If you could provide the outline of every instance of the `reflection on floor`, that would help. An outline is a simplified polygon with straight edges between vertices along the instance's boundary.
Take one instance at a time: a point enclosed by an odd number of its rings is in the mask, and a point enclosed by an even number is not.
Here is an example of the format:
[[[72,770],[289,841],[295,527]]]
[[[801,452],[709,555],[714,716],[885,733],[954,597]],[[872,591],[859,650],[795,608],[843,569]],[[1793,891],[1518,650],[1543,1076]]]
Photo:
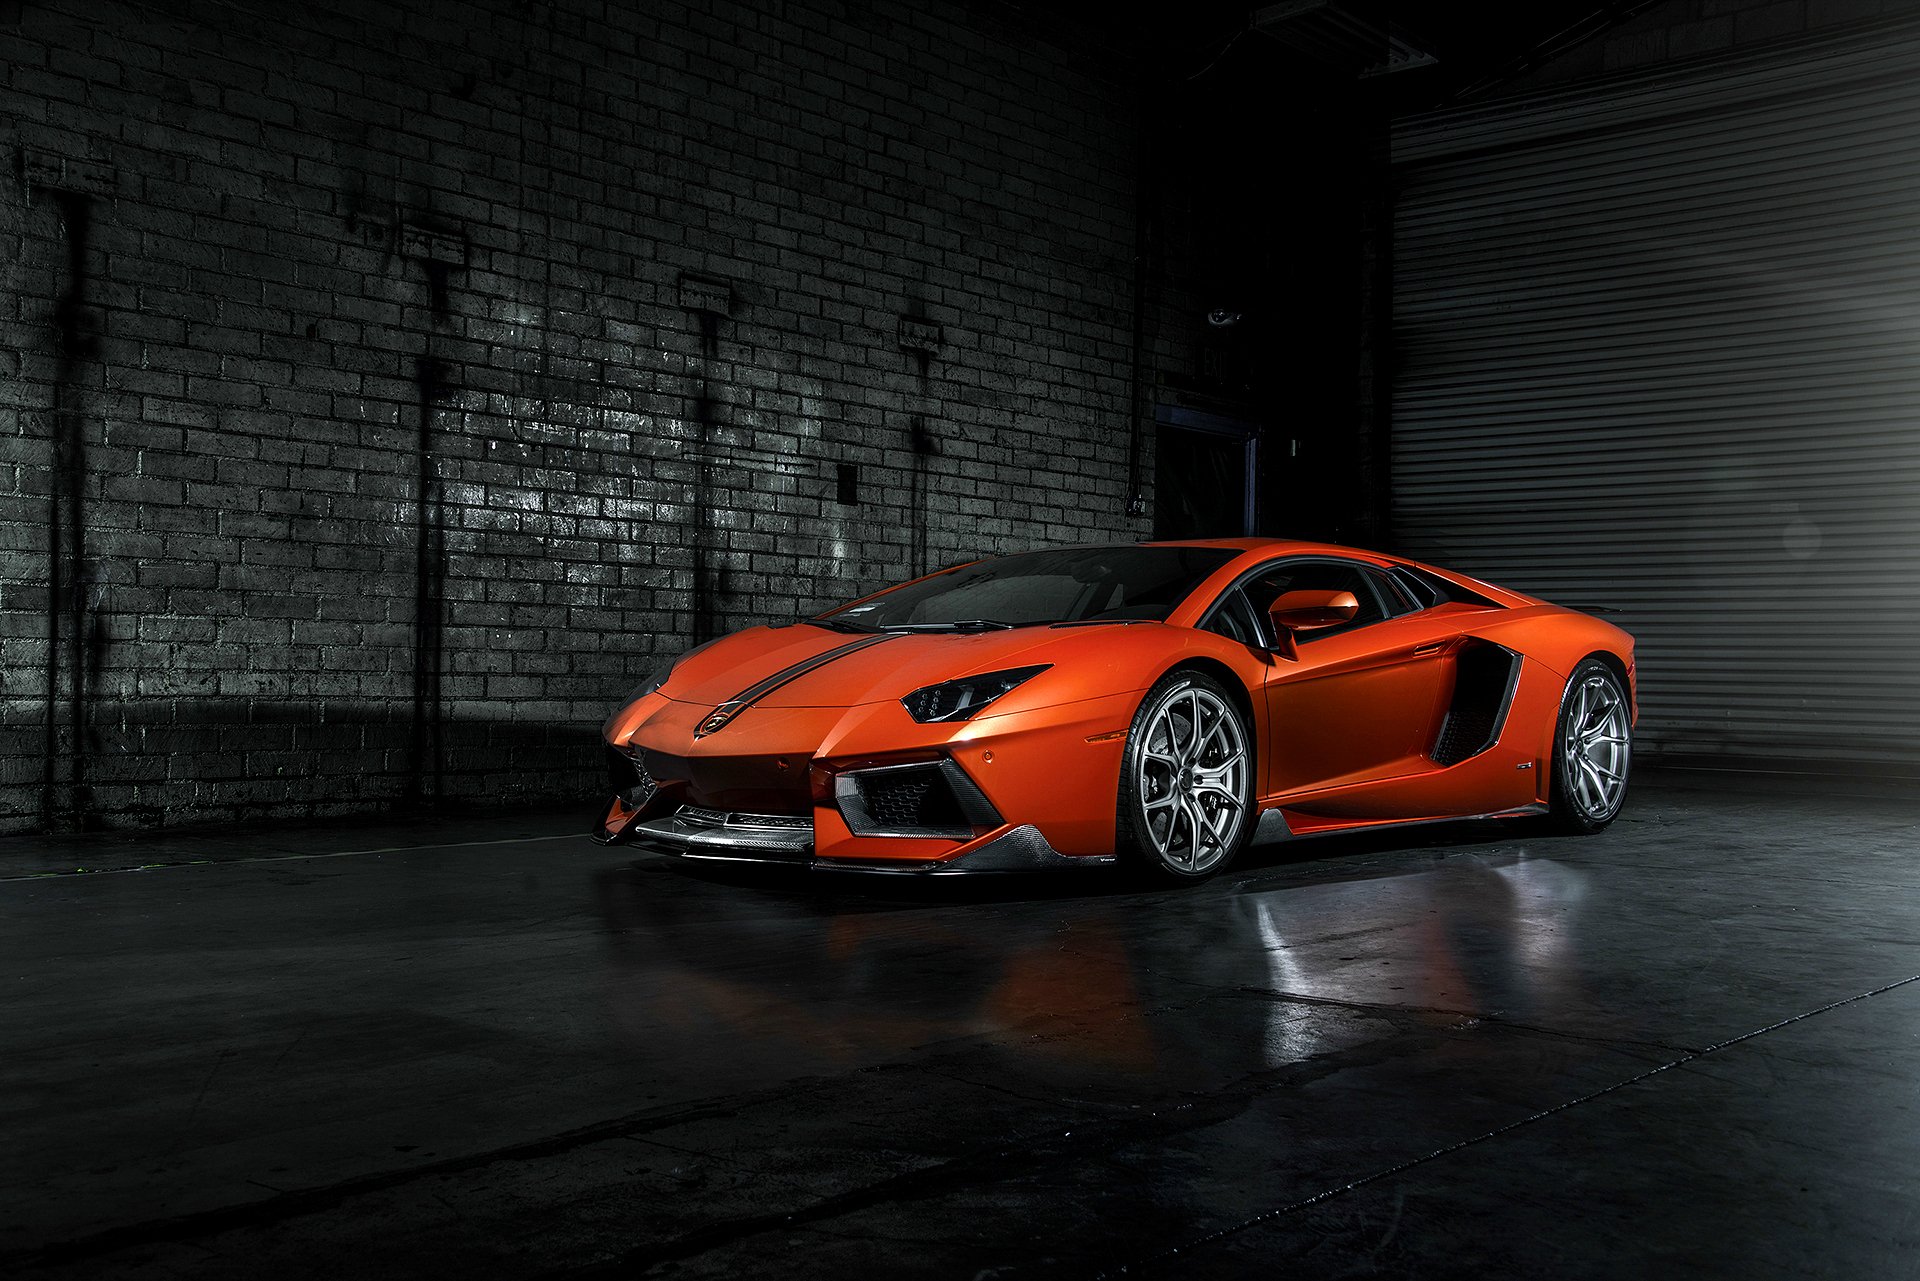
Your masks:
[[[928,1276],[1893,1276],[1913,1273],[1920,1138],[1920,800],[1714,793],[1646,786],[1609,834],[1577,840],[1491,823],[1261,848],[1215,883],[1167,892],[1100,875],[944,883],[697,875],[587,844],[574,814],[428,830],[341,829],[260,852],[175,840],[156,870],[0,882],[7,1046],[0,1070],[8,1159],[0,1165],[0,1270],[47,1276]],[[74,849],[27,851],[16,842],[0,866],[76,863]]]

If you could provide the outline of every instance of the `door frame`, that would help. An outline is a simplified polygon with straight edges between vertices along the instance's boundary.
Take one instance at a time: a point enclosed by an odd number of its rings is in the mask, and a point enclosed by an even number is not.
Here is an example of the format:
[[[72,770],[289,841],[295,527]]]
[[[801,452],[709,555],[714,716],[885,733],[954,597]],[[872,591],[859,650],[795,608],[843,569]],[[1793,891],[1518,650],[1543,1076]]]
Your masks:
[[[1154,425],[1243,441],[1245,450],[1244,487],[1240,536],[1252,536],[1255,532],[1258,513],[1258,446],[1262,428],[1260,423],[1170,404],[1156,403],[1153,412]]]

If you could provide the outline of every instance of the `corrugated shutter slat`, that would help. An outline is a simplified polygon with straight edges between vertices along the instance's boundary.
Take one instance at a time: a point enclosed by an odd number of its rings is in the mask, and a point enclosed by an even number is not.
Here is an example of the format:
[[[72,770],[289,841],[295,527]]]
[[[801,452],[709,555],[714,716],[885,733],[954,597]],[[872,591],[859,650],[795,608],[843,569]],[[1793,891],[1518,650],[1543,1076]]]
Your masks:
[[[1392,496],[1397,543],[1409,553],[1569,604],[1609,606],[1639,639],[1644,744],[1657,753],[1767,761],[1873,762],[1920,768],[1920,588],[1913,582],[1920,545],[1920,27],[1908,25],[1403,122],[1396,130]]]

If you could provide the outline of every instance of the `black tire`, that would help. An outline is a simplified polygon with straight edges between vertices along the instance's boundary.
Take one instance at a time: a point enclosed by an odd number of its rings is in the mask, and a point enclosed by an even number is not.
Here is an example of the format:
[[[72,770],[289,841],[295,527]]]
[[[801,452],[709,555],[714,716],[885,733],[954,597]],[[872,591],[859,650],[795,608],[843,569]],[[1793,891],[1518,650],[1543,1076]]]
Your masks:
[[[1131,867],[1163,880],[1195,883],[1227,867],[1248,843],[1254,830],[1253,777],[1256,758],[1251,731],[1236,701],[1218,681],[1199,671],[1177,670],[1160,679],[1143,698],[1128,733],[1118,789],[1116,851]]]
[[[1563,694],[1554,734],[1550,786],[1550,823],[1560,831],[1589,835],[1608,827],[1624,805],[1631,760],[1631,704],[1622,680],[1611,666],[1597,659],[1586,659],[1576,666]]]

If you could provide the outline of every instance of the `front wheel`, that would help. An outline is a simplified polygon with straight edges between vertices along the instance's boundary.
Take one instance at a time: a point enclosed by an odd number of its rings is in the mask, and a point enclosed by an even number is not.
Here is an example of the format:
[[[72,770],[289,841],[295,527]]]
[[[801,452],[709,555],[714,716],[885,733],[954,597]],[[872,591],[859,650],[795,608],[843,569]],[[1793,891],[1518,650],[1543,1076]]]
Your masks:
[[[1562,830],[1577,833],[1596,833],[1615,819],[1625,799],[1630,763],[1631,735],[1629,699],[1618,675],[1606,664],[1590,658],[1577,666],[1568,683],[1556,725],[1550,803],[1551,820]]]
[[[1245,844],[1252,829],[1253,757],[1249,728],[1233,700],[1217,681],[1197,671],[1175,671],[1159,680],[1144,698],[1129,729],[1119,788],[1117,822],[1117,851],[1141,868],[1177,881],[1199,881],[1225,867]]]

